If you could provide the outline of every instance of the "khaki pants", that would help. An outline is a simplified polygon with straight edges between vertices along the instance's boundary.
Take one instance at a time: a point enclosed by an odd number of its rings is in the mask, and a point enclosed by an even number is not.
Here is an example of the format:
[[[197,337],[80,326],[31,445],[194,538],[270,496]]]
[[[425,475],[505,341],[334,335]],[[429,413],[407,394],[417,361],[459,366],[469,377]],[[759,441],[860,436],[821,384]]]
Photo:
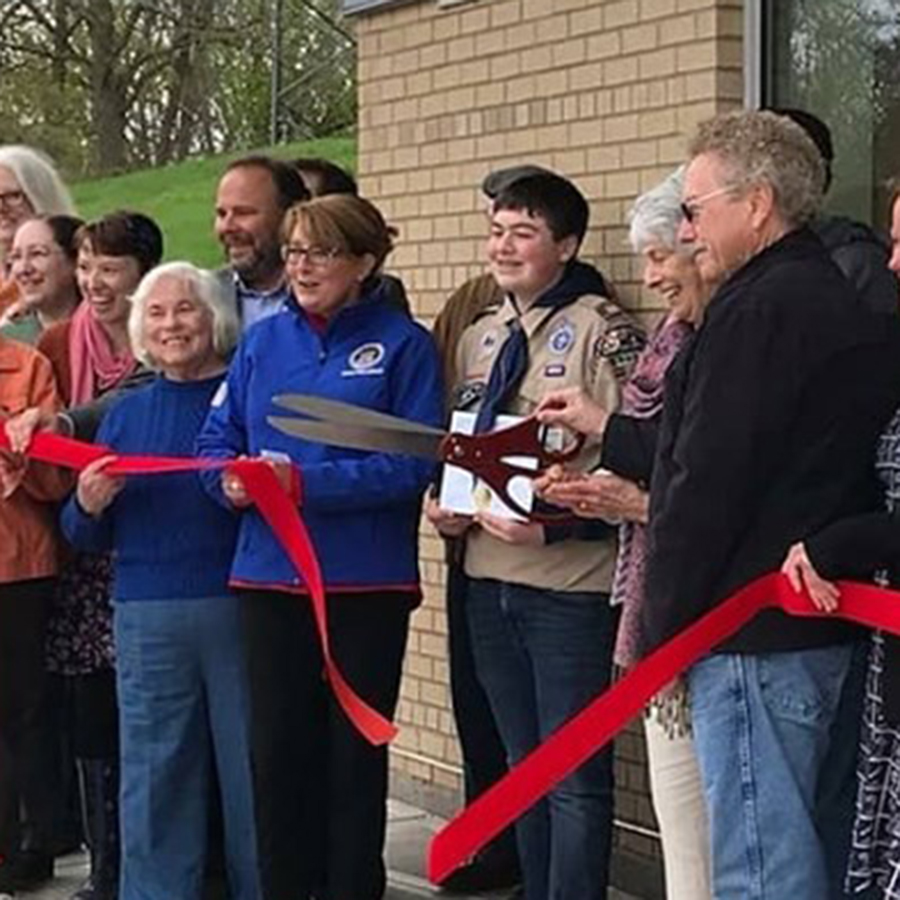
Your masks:
[[[669,737],[655,718],[644,718],[652,799],[661,832],[667,900],[711,900],[710,849],[706,808],[693,741],[690,735]]]

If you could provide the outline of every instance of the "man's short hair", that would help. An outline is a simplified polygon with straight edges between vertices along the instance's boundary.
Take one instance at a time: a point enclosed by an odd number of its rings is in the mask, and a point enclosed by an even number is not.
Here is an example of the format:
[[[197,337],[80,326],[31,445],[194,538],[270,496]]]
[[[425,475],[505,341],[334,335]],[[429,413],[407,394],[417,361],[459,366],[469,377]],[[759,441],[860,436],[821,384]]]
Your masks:
[[[572,182],[552,172],[543,172],[515,179],[493,199],[493,212],[502,210],[527,211],[528,215],[544,218],[555,240],[560,241],[571,236],[576,237],[579,245],[585,236],[589,219],[589,207],[585,198]]]
[[[484,178],[481,188],[484,195],[493,200],[510,185],[521,178],[539,174],[554,174],[549,169],[533,164],[524,164],[496,170],[490,173]]]
[[[792,227],[798,227],[808,222],[818,214],[822,201],[825,182],[825,163],[818,149],[804,129],[785,116],[769,111],[745,111],[723,114],[701,123],[689,146],[690,158],[706,154],[715,155],[725,166],[730,186],[739,189],[762,181],[768,184],[774,193],[776,207],[787,224]]]
[[[344,194],[359,195],[358,184],[348,171],[328,160],[316,157],[303,157],[293,160],[292,164],[300,174],[311,196],[316,197],[333,194]]]
[[[261,154],[242,157],[232,161],[225,169],[225,173],[242,168],[255,168],[262,169],[268,172],[276,189],[277,201],[281,210],[285,211],[296,203],[309,199],[310,194],[301,176],[292,164]]]
[[[772,107],[770,111],[787,117],[803,128],[816,146],[824,161],[826,170],[824,191],[828,192],[832,179],[832,164],[835,157],[832,135],[829,127],[824,121],[815,115],[803,109],[786,107]]]

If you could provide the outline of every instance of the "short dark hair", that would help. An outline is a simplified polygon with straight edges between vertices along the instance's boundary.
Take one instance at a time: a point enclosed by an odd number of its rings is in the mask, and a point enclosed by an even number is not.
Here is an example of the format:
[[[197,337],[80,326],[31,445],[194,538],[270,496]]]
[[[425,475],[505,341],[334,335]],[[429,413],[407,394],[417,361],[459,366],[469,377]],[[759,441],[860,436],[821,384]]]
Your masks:
[[[159,263],[163,253],[163,236],[161,230],[154,220],[139,212],[120,210],[81,226],[76,234],[76,239],[79,249],[88,242],[93,253],[115,256],[130,256],[136,260],[142,275]]]
[[[530,175],[516,179],[501,191],[493,201],[493,211],[506,210],[527,211],[529,215],[541,217],[546,221],[555,240],[559,241],[574,235],[580,244],[586,234],[589,217],[589,207],[585,198],[571,181],[553,173],[547,172]]]
[[[825,182],[823,191],[827,192],[832,180],[832,164],[835,156],[832,135],[829,127],[824,121],[815,115],[803,109],[787,107],[773,107],[768,111],[787,117],[802,128],[813,142],[818,150],[825,165]]]
[[[511,184],[522,178],[538,174],[554,174],[549,169],[533,164],[523,164],[492,171],[483,179],[481,187],[482,193],[490,199],[494,199]]]
[[[342,194],[359,195],[358,184],[348,171],[332,162],[323,158],[313,157],[302,157],[294,160],[292,164],[299,173],[312,197],[316,197],[333,194]]]
[[[68,259],[73,263],[77,260],[78,244],[78,232],[84,224],[83,220],[75,216],[61,214],[38,217],[50,230],[54,241]]]
[[[269,174],[276,189],[278,205],[284,212],[295,203],[310,199],[310,193],[297,169],[292,164],[261,154],[253,154],[233,160],[225,169],[225,173],[242,168],[256,168],[265,170]]]

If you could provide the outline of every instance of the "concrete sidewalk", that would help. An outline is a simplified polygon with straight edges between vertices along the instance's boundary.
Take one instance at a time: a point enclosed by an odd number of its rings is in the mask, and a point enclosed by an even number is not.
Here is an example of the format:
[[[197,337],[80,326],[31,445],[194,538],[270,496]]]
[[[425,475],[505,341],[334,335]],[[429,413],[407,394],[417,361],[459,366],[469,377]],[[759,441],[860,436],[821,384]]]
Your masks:
[[[393,800],[389,802],[389,821],[386,857],[389,870],[389,887],[385,900],[413,900],[417,898],[441,898],[461,900],[474,900],[475,895],[445,894],[432,887],[424,876],[425,851],[430,838],[443,823],[441,819],[413,806]],[[87,875],[87,862],[84,854],[75,854],[56,861],[57,876],[51,884],[37,892],[16,894],[16,900],[66,900],[81,884]],[[510,900],[509,891],[476,895],[483,900]],[[640,900],[612,889],[609,894],[609,900]],[[7,896],[0,893],[0,900]]]

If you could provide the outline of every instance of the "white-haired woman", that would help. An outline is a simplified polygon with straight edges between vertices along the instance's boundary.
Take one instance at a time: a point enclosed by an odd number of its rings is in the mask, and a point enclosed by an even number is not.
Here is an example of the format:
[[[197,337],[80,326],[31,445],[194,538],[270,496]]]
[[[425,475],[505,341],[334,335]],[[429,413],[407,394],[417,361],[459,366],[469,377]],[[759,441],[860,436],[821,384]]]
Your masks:
[[[39,215],[75,215],[75,209],[70,194],[50,159],[38,150],[24,145],[1,145],[0,150],[0,325],[4,325],[19,300],[18,286],[10,276],[7,259],[17,229],[26,220]]]
[[[226,587],[237,534],[237,518],[208,498],[194,473],[127,479],[107,473],[112,454],[86,467],[62,514],[63,532],[76,547],[93,552],[114,550],[114,595],[121,748],[122,900],[200,900],[207,835],[206,820],[213,758],[221,787],[231,896],[237,900],[258,899],[250,772],[246,733],[246,700],[236,601]],[[236,317],[212,274],[185,263],[172,263],[152,269],[142,280],[133,297],[128,327],[135,355],[159,375],[146,386],[125,393],[104,418],[97,439],[114,452],[190,455],[239,333]]]
[[[701,319],[708,295],[699,276],[691,248],[680,244],[676,235],[682,218],[681,205],[683,169],[678,170],[638,198],[630,213],[630,242],[634,252],[643,258],[643,283],[665,301],[669,308],[639,360],[623,392],[621,411],[627,423],[638,419],[650,429],[662,405],[664,375],[674,356]],[[644,719],[653,803],[662,834],[667,900],[707,900],[711,897],[708,825],[683,686],[652,702]],[[544,486],[544,495],[553,502],[571,508],[578,516],[621,521],[619,552],[611,601],[622,606],[615,655],[616,664],[627,669],[638,661],[640,615],[644,585],[649,471],[646,467],[651,453],[629,452],[629,466],[586,477],[567,478]]]

